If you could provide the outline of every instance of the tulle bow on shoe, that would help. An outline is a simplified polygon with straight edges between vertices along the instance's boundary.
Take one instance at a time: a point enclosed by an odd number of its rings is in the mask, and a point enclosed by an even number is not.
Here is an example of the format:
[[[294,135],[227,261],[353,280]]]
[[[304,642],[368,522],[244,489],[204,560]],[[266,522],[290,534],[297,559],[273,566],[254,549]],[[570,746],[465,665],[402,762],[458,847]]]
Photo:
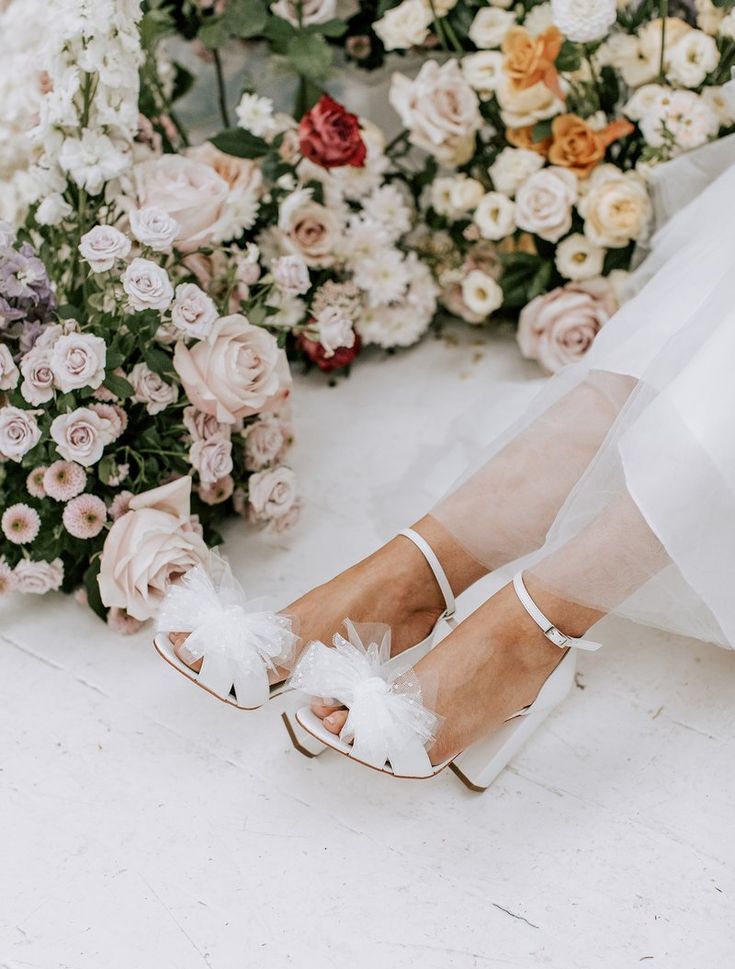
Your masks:
[[[290,678],[289,685],[314,697],[331,697],[348,708],[348,717],[339,737],[342,746],[350,745],[350,757],[383,771],[389,765],[393,772],[406,776],[426,777],[434,771],[425,749],[433,740],[441,718],[424,706],[419,679],[412,670],[401,673],[390,657],[390,629],[380,626],[356,626],[347,619],[345,623],[347,638],[336,634],[331,648],[320,642],[312,642],[303,653]]]
[[[202,666],[197,678],[198,684],[220,697],[228,698],[233,692],[238,706],[252,708],[262,705],[270,696],[269,673],[279,666],[289,666],[294,646],[298,638],[293,631],[290,619],[273,611],[263,599],[248,599],[225,559],[214,555],[209,569],[199,564],[168,589],[157,620],[157,632],[166,634],[176,632],[188,633],[185,646],[189,663],[202,659]]]

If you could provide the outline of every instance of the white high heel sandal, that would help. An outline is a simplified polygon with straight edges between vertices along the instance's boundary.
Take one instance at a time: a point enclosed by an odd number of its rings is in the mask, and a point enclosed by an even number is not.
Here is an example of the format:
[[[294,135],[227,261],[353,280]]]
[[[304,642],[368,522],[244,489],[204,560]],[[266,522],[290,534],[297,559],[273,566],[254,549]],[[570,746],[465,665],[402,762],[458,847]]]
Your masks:
[[[330,733],[308,706],[301,707],[296,714],[297,723],[317,741],[364,765],[399,778],[423,779],[435,776],[448,767],[471,789],[478,792],[485,790],[515,755],[538,726],[567,695],[574,681],[576,649],[597,650],[601,644],[589,640],[567,637],[544,615],[531,598],[519,571],[512,583],[521,603],[549,641],[566,652],[541,688],[534,702],[507,719],[500,729],[473,744],[458,755],[437,765],[432,765],[427,752],[439,724],[439,718],[424,705],[418,680],[412,671],[398,670],[385,661],[385,642],[363,644],[354,628],[348,627],[349,638],[335,637],[335,648],[312,642],[299,660],[289,682],[313,696],[332,695],[349,709],[348,718],[339,736]]]
[[[377,647],[380,655],[379,664],[387,676],[394,679],[403,675],[429,652],[438,639],[437,634],[443,622],[453,629],[456,624],[454,617],[456,606],[455,597],[445,571],[430,544],[413,529],[407,528],[398,533],[412,542],[423,555],[437,583],[445,601],[445,609],[426,638],[390,659],[390,641],[388,627],[374,623],[372,627],[381,631],[381,647]],[[284,712],[281,716],[294,748],[307,757],[317,756],[324,751],[326,745],[311,730],[303,729],[298,717]],[[367,628],[368,623],[357,627],[347,618],[345,624],[349,635],[359,638],[358,628]],[[312,693],[316,697],[337,697],[335,692]],[[335,640],[344,641],[341,636],[336,636]],[[293,682],[289,679],[288,686],[293,688]]]

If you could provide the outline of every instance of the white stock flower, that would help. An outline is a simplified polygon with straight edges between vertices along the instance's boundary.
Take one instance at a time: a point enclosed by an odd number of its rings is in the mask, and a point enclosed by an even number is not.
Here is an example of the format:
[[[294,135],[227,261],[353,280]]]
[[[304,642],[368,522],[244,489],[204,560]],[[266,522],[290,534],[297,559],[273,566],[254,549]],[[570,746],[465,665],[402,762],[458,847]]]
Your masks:
[[[481,8],[475,16],[468,32],[468,36],[478,49],[491,49],[500,47],[506,34],[516,23],[516,18],[514,13],[490,6]]]
[[[503,71],[504,55],[499,51],[488,51],[482,50],[462,57],[461,65],[463,76],[469,85],[483,97],[487,97],[496,91],[503,77]]]
[[[403,0],[398,6],[390,8],[383,16],[373,24],[373,29],[382,42],[387,51],[405,49],[423,44],[428,36],[430,27],[433,21],[433,15],[430,6],[422,0]]]
[[[589,43],[600,40],[607,35],[610,28],[615,22],[617,15],[616,0],[551,0],[551,7],[553,22],[566,38],[575,43]]]
[[[544,166],[544,158],[538,153],[530,150],[510,147],[505,147],[498,155],[488,171],[496,190],[512,196],[529,177]]]
[[[438,177],[431,183],[431,205],[437,213],[453,220],[460,219],[476,208],[484,194],[484,188],[480,182],[463,174],[452,176]]]
[[[572,281],[579,281],[598,276],[602,273],[605,251],[602,247],[596,245],[585,236],[579,233],[575,233],[562,240],[557,246],[555,256],[556,267],[561,275]]]
[[[97,225],[81,237],[79,251],[94,273],[108,272],[114,265],[116,261],[126,258],[131,248],[131,242],[125,235],[113,226]]]
[[[106,346],[104,339],[93,334],[72,332],[61,336],[54,343],[49,353],[48,363],[54,375],[56,385],[64,393],[85,387],[97,389],[105,378]]]
[[[691,29],[673,48],[668,56],[667,67],[667,76],[673,81],[685,87],[692,88],[700,86],[708,75],[717,67],[720,57],[717,44],[714,38],[701,31]]]
[[[466,305],[472,312],[484,317],[490,316],[493,312],[501,307],[503,302],[503,290],[496,280],[484,272],[478,269],[474,269],[468,273],[462,282],[462,296]]]
[[[73,209],[60,193],[56,192],[49,195],[41,202],[36,211],[36,220],[40,225],[57,226],[72,213]]]
[[[105,134],[85,129],[79,137],[67,137],[62,144],[58,159],[61,169],[69,174],[74,182],[81,188],[86,189],[92,196],[100,193],[105,183],[120,176],[125,170],[128,164],[129,155],[120,148]]]
[[[532,175],[516,192],[516,219],[518,227],[535,234],[548,242],[556,242],[570,230],[572,222],[572,207],[577,198],[577,180],[575,175],[567,169],[553,166],[541,170]]]
[[[135,258],[126,269],[122,279],[123,288],[128,297],[129,304],[132,309],[138,311],[153,309],[162,311],[167,309],[171,303],[174,295],[172,286],[166,270],[149,260],[141,258]]]
[[[218,317],[217,307],[212,299],[196,284],[187,283],[176,286],[175,299],[171,309],[172,323],[187,336],[203,340],[207,337]]]
[[[516,204],[501,192],[490,192],[483,196],[474,213],[474,220],[478,227],[483,238],[494,241],[498,241],[512,234],[516,227]]]
[[[176,238],[180,231],[180,224],[165,210],[152,206],[148,206],[143,208],[131,210],[129,215],[131,232],[139,243],[158,252],[169,252]]]
[[[271,99],[251,93],[244,93],[235,110],[239,126],[257,136],[263,138],[276,132],[277,127],[274,117],[274,105]]]
[[[143,361],[134,366],[128,378],[134,389],[134,400],[145,405],[147,411],[151,416],[159,413],[178,400],[179,390],[178,385],[166,383],[161,376],[150,369]]]

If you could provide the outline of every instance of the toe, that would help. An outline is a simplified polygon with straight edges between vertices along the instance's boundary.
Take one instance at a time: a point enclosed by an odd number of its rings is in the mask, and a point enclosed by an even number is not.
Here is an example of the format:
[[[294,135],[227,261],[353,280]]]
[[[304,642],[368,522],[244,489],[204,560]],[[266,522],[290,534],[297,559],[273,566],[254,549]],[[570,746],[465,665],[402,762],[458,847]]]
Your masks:
[[[328,731],[336,735],[340,733],[348,717],[348,711],[344,708],[326,716],[323,721],[324,725]]]
[[[187,648],[186,643],[189,633],[171,633],[169,637],[174,649],[175,654],[179,660],[196,672],[200,671],[203,662],[202,658],[197,659],[193,655]]]
[[[336,711],[342,709],[341,704],[321,698],[320,700],[313,700],[311,704],[311,711],[320,719],[324,719]]]

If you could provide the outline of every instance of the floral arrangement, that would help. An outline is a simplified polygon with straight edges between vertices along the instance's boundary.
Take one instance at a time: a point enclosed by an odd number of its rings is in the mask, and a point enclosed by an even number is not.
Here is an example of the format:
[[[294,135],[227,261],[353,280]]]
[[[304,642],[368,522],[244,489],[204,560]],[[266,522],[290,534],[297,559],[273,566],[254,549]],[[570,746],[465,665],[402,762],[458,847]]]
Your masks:
[[[139,78],[147,56],[141,41],[139,2],[57,0],[46,95],[40,100],[33,179],[39,194],[19,230],[0,223],[0,592],[81,591],[86,602],[118,630],[131,631],[153,615],[169,580],[205,558],[225,515],[236,512],[276,530],[286,529],[298,513],[294,474],[284,461],[293,434],[286,410],[291,385],[288,363],[275,335],[256,323],[264,304],[284,296],[274,277],[262,278],[257,248],[232,244],[252,218],[251,168],[235,159],[222,163],[212,146],[203,146],[200,158],[161,154],[162,138],[150,121],[138,118]],[[212,154],[226,178],[203,160]]]

